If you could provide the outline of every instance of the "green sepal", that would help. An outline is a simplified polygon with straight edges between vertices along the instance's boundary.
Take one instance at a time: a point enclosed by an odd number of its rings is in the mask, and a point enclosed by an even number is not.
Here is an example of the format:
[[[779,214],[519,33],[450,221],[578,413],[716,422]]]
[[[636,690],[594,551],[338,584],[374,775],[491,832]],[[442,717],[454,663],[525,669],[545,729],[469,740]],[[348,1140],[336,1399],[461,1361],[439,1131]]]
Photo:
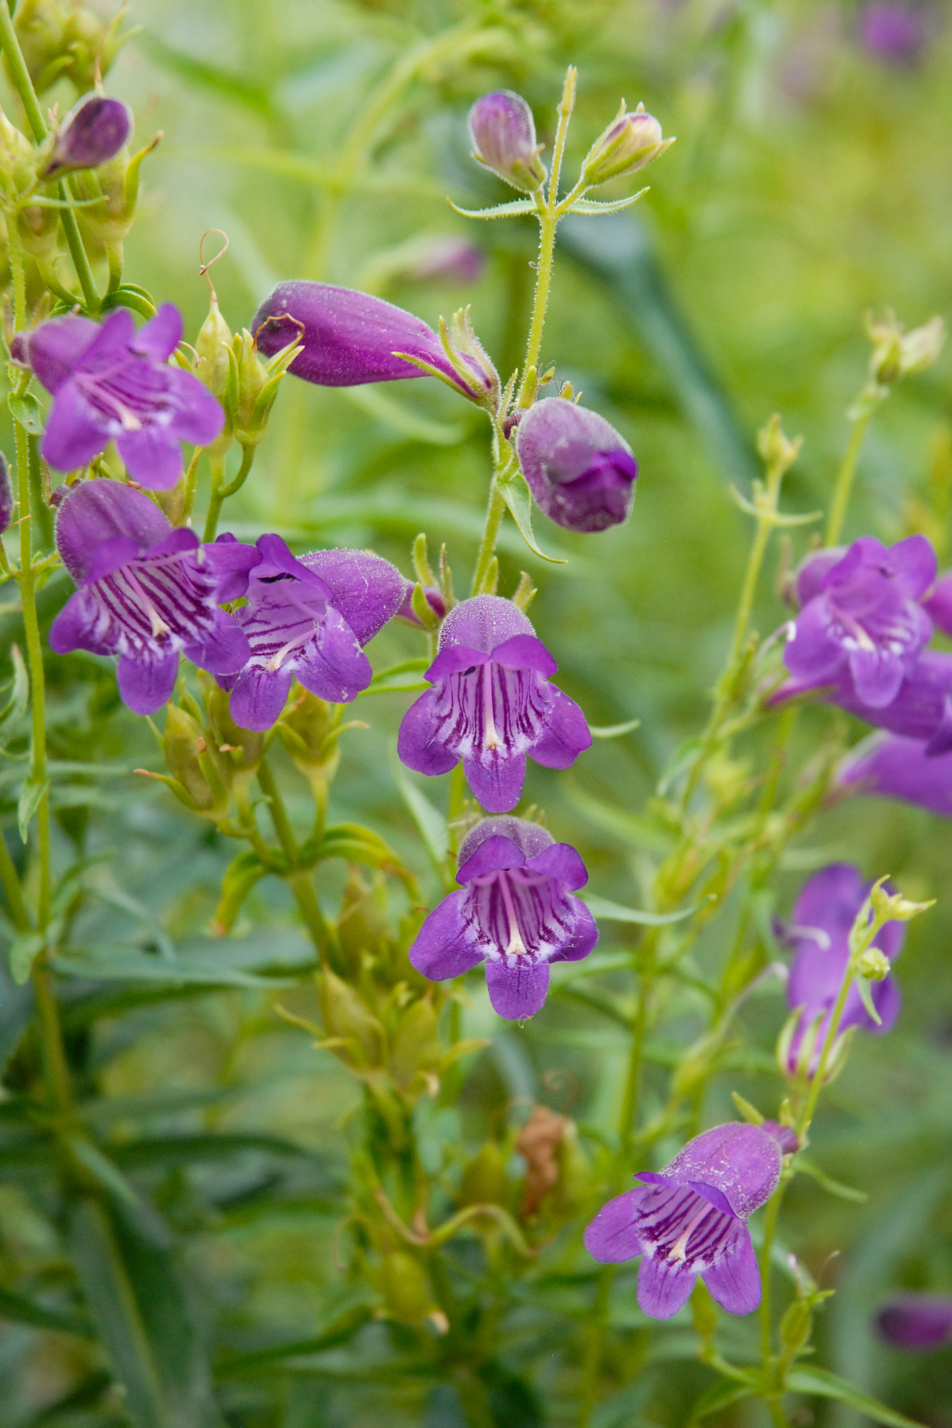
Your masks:
[[[539,557],[551,563],[562,564],[567,563],[566,559],[546,555],[537,545],[532,531],[532,499],[523,475],[519,474],[505,482],[500,482],[499,488],[516,525],[529,548]]]

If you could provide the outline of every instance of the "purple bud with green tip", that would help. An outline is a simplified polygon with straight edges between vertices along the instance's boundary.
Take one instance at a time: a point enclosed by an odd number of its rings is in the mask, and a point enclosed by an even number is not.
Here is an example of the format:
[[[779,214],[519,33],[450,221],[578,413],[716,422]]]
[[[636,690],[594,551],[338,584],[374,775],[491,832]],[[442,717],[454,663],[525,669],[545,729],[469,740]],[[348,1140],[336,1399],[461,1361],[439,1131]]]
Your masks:
[[[115,157],[127,142],[132,128],[132,117],[129,109],[122,101],[95,94],[83,98],[65,117],[56,135],[52,152],[43,172],[45,178],[79,169],[93,169]]]
[[[516,448],[523,474],[538,505],[550,519],[562,527],[579,532],[597,532],[625,521],[630,513],[638,467],[629,445],[619,433],[600,416],[561,397],[539,401],[522,416],[517,428]]]
[[[546,170],[539,158],[540,147],[537,143],[533,115],[527,102],[514,91],[493,91],[475,102],[470,111],[468,120],[474,158],[519,191],[530,193],[536,191],[546,179]]]

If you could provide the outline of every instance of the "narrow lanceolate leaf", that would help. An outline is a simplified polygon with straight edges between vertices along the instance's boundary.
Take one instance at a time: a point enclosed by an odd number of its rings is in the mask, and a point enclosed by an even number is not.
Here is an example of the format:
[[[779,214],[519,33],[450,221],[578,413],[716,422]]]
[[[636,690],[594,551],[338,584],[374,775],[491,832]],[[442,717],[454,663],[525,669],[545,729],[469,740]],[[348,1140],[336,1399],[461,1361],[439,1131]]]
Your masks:
[[[703,903],[698,903],[688,908],[666,914],[662,914],[628,908],[594,894],[583,892],[580,895],[596,919],[654,926],[666,925],[686,919],[695,913]]]
[[[222,1420],[214,1400],[202,1335],[196,1322],[175,1253],[161,1227],[95,1197],[84,1197],[72,1206],[69,1228],[69,1249],[102,1342],[123,1392],[124,1406],[135,1428],[222,1428]]]
[[[532,499],[527,485],[521,474],[500,485],[500,491],[513,518],[528,547],[539,557],[551,563],[567,563],[566,559],[546,555],[539,547],[534,537],[532,527]]]
[[[9,743],[18,733],[29,704],[29,679],[26,664],[17,645],[13,644],[10,651],[11,660],[13,665],[13,679],[9,698],[0,716],[0,749],[5,749]]]
[[[22,1323],[46,1330],[88,1337],[93,1335],[92,1327],[88,1319],[49,1309],[26,1297],[5,1289],[0,1289],[0,1320]]]
[[[696,1403],[692,1412],[691,1423],[695,1423],[728,1406],[752,1395],[753,1391],[751,1385],[728,1379],[722,1379],[705,1392]]]
[[[31,778],[26,778],[23,783],[18,804],[18,825],[21,838],[24,844],[28,842],[29,827],[43,797],[49,787],[49,779],[38,783]]]
[[[594,739],[613,739],[624,735],[640,727],[641,719],[632,719],[624,722],[608,726],[595,726],[589,725],[589,731]]]
[[[789,1390],[807,1395],[825,1397],[848,1405],[865,1415],[874,1422],[889,1428],[924,1428],[922,1425],[881,1403],[830,1372],[815,1367],[797,1367],[788,1374],[787,1385]]]
[[[395,780],[401,795],[415,823],[429,855],[438,872],[442,872],[449,847],[449,833],[446,819],[416,785],[395,755],[391,762]]]
[[[798,1173],[804,1173],[815,1180],[821,1187],[834,1196],[857,1203],[865,1203],[869,1198],[867,1193],[845,1184],[831,1177],[814,1161],[802,1151],[797,1156],[793,1166]]]
[[[448,200],[449,204],[455,211],[463,216],[476,219],[493,219],[520,216],[537,213],[538,209],[536,203],[530,199],[522,199],[500,204],[489,208],[478,210],[468,210],[460,207]]]
[[[357,696],[360,697],[380,693],[399,692],[411,692],[428,688],[427,683],[423,678],[423,674],[431,662],[428,658],[421,657],[407,660],[386,669],[374,675],[370,685]]]
[[[23,986],[28,982],[33,962],[43,947],[45,938],[42,934],[31,931],[23,931],[14,938],[9,951],[9,959],[10,975],[17,986]]]
[[[571,207],[564,211],[569,213],[596,214],[605,214],[618,212],[637,203],[650,189],[646,187],[634,194],[624,198],[612,201],[591,200],[583,197],[575,200]]]

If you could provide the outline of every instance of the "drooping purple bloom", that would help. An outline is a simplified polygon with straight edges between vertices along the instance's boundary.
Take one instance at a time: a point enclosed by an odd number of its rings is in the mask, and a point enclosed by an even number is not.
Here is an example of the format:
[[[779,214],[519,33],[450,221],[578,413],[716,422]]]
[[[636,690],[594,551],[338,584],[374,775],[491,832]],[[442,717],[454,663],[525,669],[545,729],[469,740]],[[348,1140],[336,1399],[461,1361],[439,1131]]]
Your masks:
[[[861,37],[867,50],[888,65],[909,67],[915,65],[928,41],[931,27],[929,14],[922,4],[898,3],[894,0],[878,0],[865,6],[861,18]]]
[[[485,594],[463,601],[448,614],[440,630],[438,656],[425,675],[433,686],[412,705],[401,723],[397,748],[402,762],[419,773],[433,776],[449,772],[461,759],[473,794],[490,813],[505,813],[514,809],[522,792],[527,756],[548,768],[568,768],[591,743],[591,736],[581,708],[548,681],[558,668],[528,619],[511,601]]]
[[[873,736],[854,749],[838,770],[836,781],[838,787],[859,795],[867,794],[899,799],[925,808],[941,816],[952,817],[952,752],[929,757],[924,742],[892,734]]]
[[[533,115],[528,103],[514,91],[493,91],[473,103],[469,115],[469,129],[474,158],[521,192],[533,192],[545,181],[546,171],[538,156],[541,148],[537,142]]]
[[[132,117],[128,108],[122,101],[93,93],[84,97],[65,116],[58,130],[50,157],[43,172],[45,178],[70,171],[95,168],[116,156],[128,140],[132,126]]]
[[[43,457],[58,470],[70,472],[89,464],[114,439],[131,478],[147,489],[171,490],[182,474],[181,441],[207,446],[220,434],[226,417],[220,404],[194,375],[167,362],[182,337],[182,319],[174,305],[167,304],[137,332],[126,308],[111,313],[101,325],[79,316],[53,317],[20,341],[14,355],[25,359],[54,400],[42,446]]]
[[[814,874],[800,892],[784,937],[795,953],[787,986],[788,1005],[800,1014],[785,1054],[788,1073],[796,1075],[806,1036],[812,1039],[807,1073],[812,1074],[817,1066],[850,955],[848,941],[851,928],[872,886],[854,866],[834,863]],[[901,1007],[901,995],[892,974],[870,985],[872,999],[882,1023],[877,1025],[864,1006],[856,984],[849,989],[839,1027],[840,1033],[854,1026],[875,1033],[886,1033],[895,1023]],[[891,921],[880,930],[873,945],[891,961],[900,953],[905,937],[905,924]]]
[[[559,397],[536,402],[522,417],[516,431],[516,447],[520,465],[533,496],[545,514],[562,527],[579,532],[596,532],[626,521],[631,509],[638,467],[628,443],[610,424],[597,414]]]
[[[444,375],[462,394],[477,401],[492,388],[492,378],[469,354],[456,354],[468,375],[462,378],[450,362],[438,335],[424,321],[387,301],[359,291],[305,280],[281,282],[259,307],[252,322],[258,349],[269,357],[297,340],[304,345],[287,370],[300,378],[321,386],[351,386],[383,381],[414,379],[428,374],[398,354],[402,353],[426,363]]]
[[[921,1351],[936,1348],[952,1341],[952,1297],[925,1293],[906,1293],[896,1296],[881,1307],[876,1317],[877,1327],[882,1338],[895,1347],[913,1351]]]
[[[761,1297],[760,1273],[747,1225],[747,1218],[770,1198],[779,1181],[784,1156],[798,1147],[794,1132],[771,1121],[757,1126],[730,1122],[697,1135],[660,1173],[642,1172],[635,1178],[644,1183],[608,1202],[587,1227],[583,1241],[591,1254],[602,1263],[616,1263],[643,1256],[638,1277],[638,1302],[644,1314],[661,1319],[671,1318],[686,1302],[699,1275],[716,1301],[730,1314],[745,1315],[758,1308]]]
[[[598,930],[591,912],[575,894],[589,880],[582,858],[570,844],[558,843],[539,825],[509,816],[484,819],[468,834],[460,849],[457,881],[464,886],[444,899],[425,921],[408,953],[413,966],[432,981],[457,977],[485,960],[488,992],[495,1011],[504,1018],[517,1021],[535,1014],[544,1004],[549,984],[551,962],[585,958],[597,942]]]
[[[257,730],[269,730],[281,713],[294,680],[319,697],[337,703],[349,702],[370,683],[372,672],[362,647],[397,613],[404,595],[405,580],[389,562],[371,553],[346,550],[316,551],[296,559],[278,535],[265,535],[256,543],[261,560],[250,577],[246,603],[235,616],[251,650],[239,673],[217,679],[221,687],[231,691],[230,715],[239,727]]]
[[[172,696],[181,653],[217,677],[238,671],[250,656],[249,642],[234,620],[217,606],[243,596],[250,571],[261,559],[255,549],[227,539],[203,546],[191,530],[173,527],[148,496],[117,482],[97,478],[72,488],[59,506],[56,519],[56,544],[63,562],[78,587],[55,619],[50,632],[50,647],[61,655],[80,648],[96,654],[118,656],[118,686],[123,701],[137,714],[152,714]]]
[[[871,536],[858,539],[834,564],[832,551],[806,562],[800,573],[797,588],[802,607],[783,657],[788,668],[799,685],[818,687],[835,681],[848,671],[857,699],[873,710],[890,706],[932,634],[932,622],[919,602],[936,579],[936,553],[924,536],[914,535],[888,549]]]

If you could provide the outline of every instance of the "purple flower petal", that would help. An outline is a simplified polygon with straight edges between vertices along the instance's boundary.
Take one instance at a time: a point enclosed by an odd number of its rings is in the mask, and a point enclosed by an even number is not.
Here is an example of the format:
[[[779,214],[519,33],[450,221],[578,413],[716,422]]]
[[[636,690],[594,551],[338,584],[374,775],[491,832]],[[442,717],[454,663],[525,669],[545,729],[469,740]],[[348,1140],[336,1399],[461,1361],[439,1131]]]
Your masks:
[[[293,681],[293,673],[287,666],[272,672],[266,672],[256,667],[246,666],[232,687],[229,705],[231,717],[239,727],[257,731],[269,730],[281,715]]]
[[[54,653],[64,655],[79,649],[90,649],[96,640],[94,634],[98,616],[98,610],[82,591],[76,591],[68,600],[51,625],[49,636],[49,644]],[[106,653],[97,647],[91,652]]]
[[[463,760],[465,775],[475,798],[489,813],[505,813],[514,809],[518,804],[523,788],[526,769],[526,757],[524,753],[507,755],[497,752]]]
[[[521,469],[536,501],[550,519],[567,529],[583,532],[598,532],[627,519],[631,509],[637,466],[628,443],[601,416],[560,397],[537,401],[521,418],[515,437]]]
[[[144,660],[139,660],[123,655],[118,662],[117,677],[120,696],[125,704],[134,712],[141,715],[151,715],[170,699],[174,691],[179,665],[179,654],[176,649],[162,656]]]
[[[929,1350],[949,1342],[952,1337],[952,1296],[921,1293],[908,1293],[896,1296],[885,1304],[877,1315],[877,1325],[880,1335],[888,1342],[898,1348],[915,1351]]]
[[[462,874],[464,867],[479,847],[490,838],[500,835],[513,844],[523,855],[524,859],[534,859],[553,844],[552,836],[541,825],[511,816],[502,815],[481,820],[465,837],[460,847],[458,857],[459,868],[458,881],[463,881]],[[516,866],[513,862],[505,866]]]
[[[398,756],[403,764],[416,772],[430,776],[435,776],[449,772],[457,765],[458,757],[442,740],[442,722],[437,712],[435,691],[430,690],[418,698],[403,717],[398,734]]]
[[[672,1317],[688,1302],[696,1280],[696,1274],[682,1264],[645,1255],[639,1268],[637,1292],[638,1303],[643,1313],[651,1317],[664,1320]]]
[[[484,952],[474,935],[470,923],[463,914],[468,895],[463,891],[450,893],[425,920],[409,952],[411,965],[424,976],[434,981],[449,979],[462,975],[482,961]]]
[[[250,648],[247,638],[232,618],[220,610],[216,615],[209,633],[201,643],[186,645],[184,651],[187,657],[199,667],[215,675],[237,674],[247,662],[250,656]]]
[[[560,690],[553,690],[553,696],[549,707],[548,720],[540,737],[532,748],[531,755],[536,762],[545,767],[559,769],[569,768],[580,754],[592,746],[592,736],[583,713],[579,706]]]
[[[581,960],[591,952],[596,944],[599,936],[597,923],[589,908],[578,898],[570,897],[565,899],[572,918],[566,918],[566,927],[569,931],[568,940],[563,943],[558,951],[551,956],[551,962]]]
[[[152,425],[136,431],[123,431],[116,438],[119,453],[130,475],[142,485],[153,490],[170,490],[176,485],[183,473],[181,449],[178,440],[173,437],[168,428]]]
[[[502,834],[493,834],[480,843],[477,848],[465,862],[461,862],[457,874],[457,883],[465,884],[488,873],[507,870],[526,865],[525,853],[519,848],[513,839]],[[492,820],[484,820],[488,824]]]
[[[587,870],[579,853],[572,845],[565,843],[552,843],[541,852],[531,858],[527,865],[534,872],[543,873],[560,881],[568,891],[575,892],[586,885],[588,878]]]
[[[212,544],[205,545],[202,558],[215,573],[218,581],[217,596],[220,603],[229,603],[242,597],[246,594],[250,572],[261,563],[261,556],[257,549],[238,542],[234,537],[222,535]]]
[[[922,601],[923,608],[940,630],[947,634],[952,634],[952,571],[938,580],[929,596]]]
[[[307,689],[330,702],[343,703],[354,699],[359,692],[370,684],[372,676],[371,666],[359,646],[352,631],[336,608],[329,607],[315,633],[294,665],[294,672],[299,682]]]
[[[554,659],[542,642],[535,635],[521,634],[512,637],[492,649],[492,661],[508,668],[532,670],[547,679],[557,672],[558,667]]]
[[[952,817],[952,752],[929,758],[922,741],[890,734],[877,736],[853,750],[837,774],[838,785],[862,795],[867,793],[900,799],[923,807],[944,817]]]
[[[58,470],[73,471],[87,465],[104,450],[113,433],[105,427],[100,418],[72,380],[65,380],[60,384],[48,421],[42,444],[42,455],[47,462]]]
[[[898,693],[904,678],[904,669],[902,661],[887,650],[879,647],[871,650],[860,649],[852,652],[849,658],[849,665],[857,695],[866,704],[875,708],[882,708],[892,703]]]
[[[100,331],[97,324],[86,318],[78,316],[66,316],[49,320],[29,335],[27,351],[29,362],[36,376],[46,390],[55,395]]]
[[[644,1193],[639,1188],[625,1193],[607,1202],[589,1224],[584,1233],[584,1244],[589,1253],[601,1263],[609,1264],[627,1261],[644,1253],[644,1246],[636,1230],[636,1210]]]
[[[119,536],[129,536],[143,552],[163,539],[172,530],[169,521],[155,503],[138,491],[108,480],[96,479],[71,488],[58,510],[56,520],[56,544],[63,561],[75,583],[80,584],[86,579],[96,552],[103,542]]]
[[[897,582],[909,599],[918,599],[934,584],[937,572],[936,552],[926,537],[920,534],[915,534],[893,545],[889,553],[890,562],[895,573]]]
[[[133,351],[156,362],[165,363],[171,356],[182,339],[184,329],[181,314],[173,304],[167,303],[161,306],[153,317],[127,339]]]
[[[403,598],[405,583],[393,564],[369,552],[345,550],[315,551],[301,558],[301,563],[320,577],[328,588],[333,605],[340,613],[361,645],[365,645],[399,611]]]
[[[440,631],[440,652],[459,646],[488,653],[518,635],[536,636],[533,627],[526,615],[512,602],[496,596],[482,595],[461,602],[450,611]]]
[[[511,1020],[522,1020],[532,1016],[542,1008],[547,995],[550,977],[549,964],[545,961],[536,962],[526,957],[501,958],[487,961],[486,968],[487,987],[493,1008],[501,1017]]]
[[[749,1233],[745,1225],[736,1225],[729,1245],[711,1267],[701,1272],[704,1282],[715,1301],[727,1312],[736,1315],[746,1315],[759,1308],[762,1292],[760,1271]]]

